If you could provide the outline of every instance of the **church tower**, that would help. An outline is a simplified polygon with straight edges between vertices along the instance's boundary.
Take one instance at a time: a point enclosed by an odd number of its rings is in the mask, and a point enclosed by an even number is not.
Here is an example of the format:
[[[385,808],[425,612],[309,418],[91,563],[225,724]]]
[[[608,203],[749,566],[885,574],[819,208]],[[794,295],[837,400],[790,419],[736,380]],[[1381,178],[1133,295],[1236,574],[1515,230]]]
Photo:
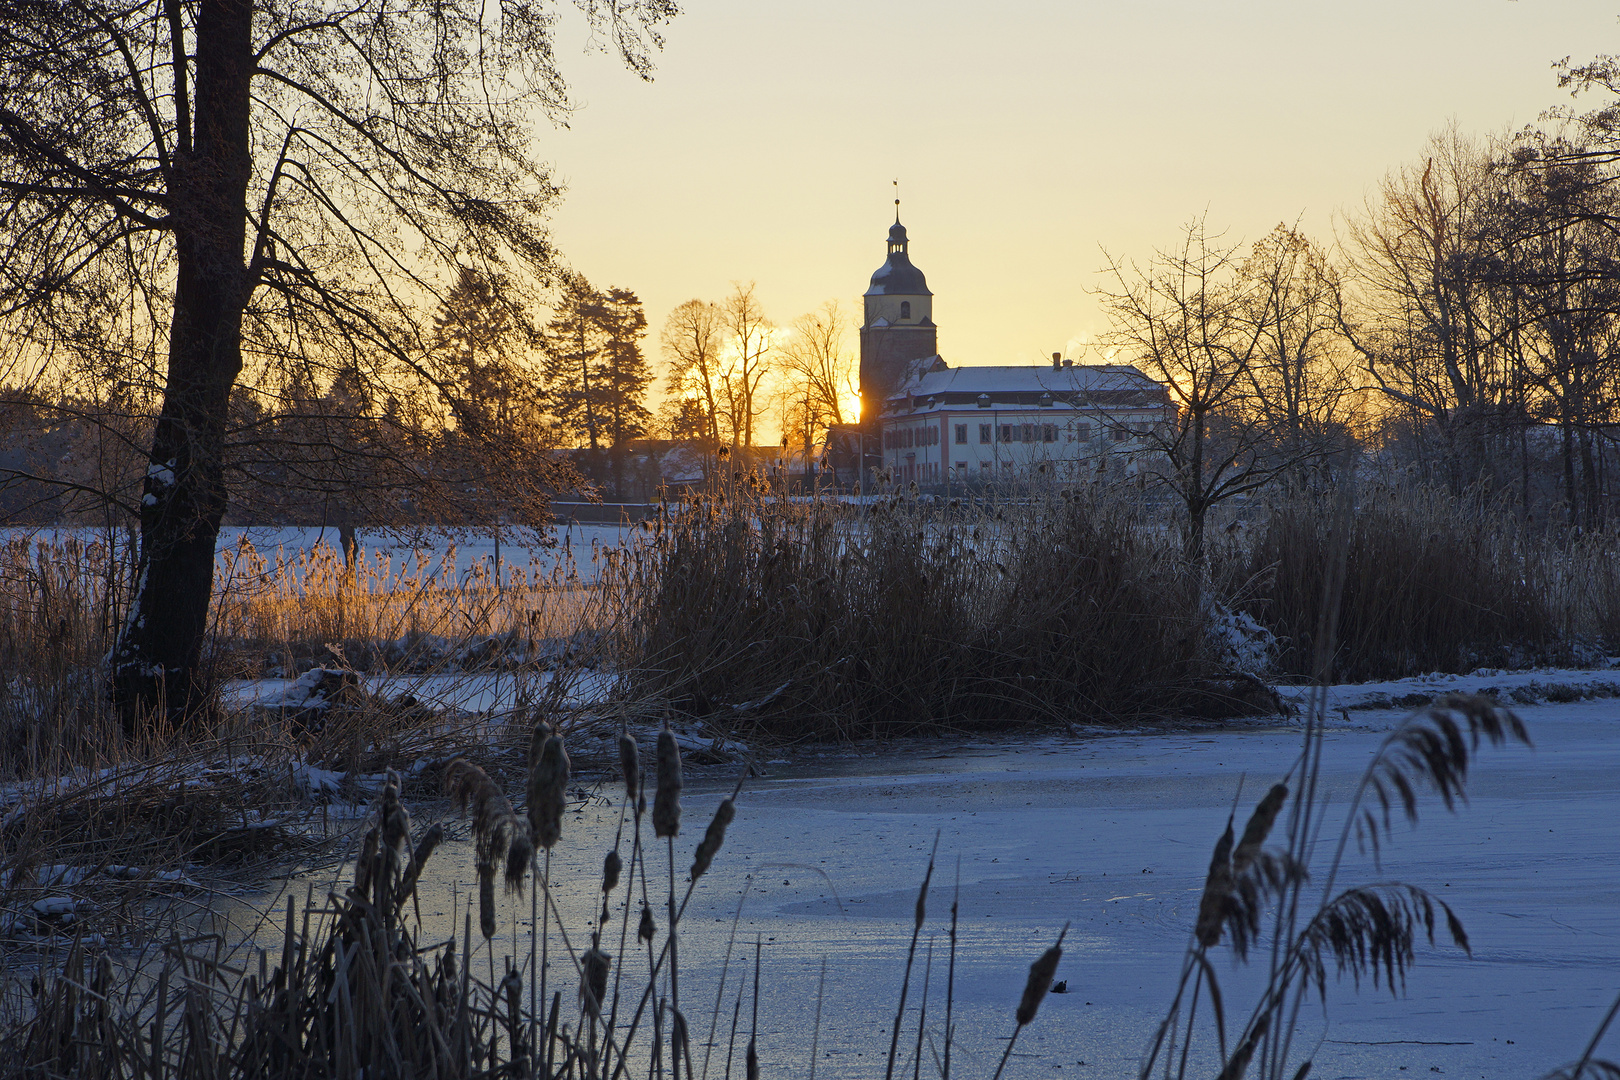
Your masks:
[[[937,355],[937,329],[931,317],[931,295],[923,274],[910,262],[906,229],[899,220],[897,199],[896,221],[889,231],[886,262],[872,275],[869,288],[864,295],[864,320],[860,330],[860,362],[861,426],[869,432],[876,432],[883,401],[901,381],[908,362]]]

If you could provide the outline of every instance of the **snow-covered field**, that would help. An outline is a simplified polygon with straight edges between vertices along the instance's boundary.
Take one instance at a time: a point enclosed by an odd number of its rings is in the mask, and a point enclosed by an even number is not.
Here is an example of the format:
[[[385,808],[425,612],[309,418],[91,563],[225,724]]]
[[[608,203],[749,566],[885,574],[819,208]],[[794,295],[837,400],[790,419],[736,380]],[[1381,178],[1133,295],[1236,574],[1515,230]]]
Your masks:
[[[877,750],[805,753],[771,762],[768,776],[747,781],[724,849],[692,901],[682,945],[682,996],[701,1055],[732,918],[743,902],[737,949],[721,1009],[720,1056],[742,967],[751,965],[755,935],[763,942],[759,1045],[765,1073],[802,1072],[812,1041],[819,967],[828,961],[817,1075],[869,1078],[883,1069],[917,890],[937,832],[940,855],[923,940],[934,945],[930,1027],[941,1015],[948,911],[959,866],[962,933],[956,973],[957,1065],[965,1076],[993,1072],[1030,961],[1070,923],[1059,972],[1071,992],[1047,997],[1034,1024],[1020,1037],[1008,1076],[1129,1076],[1166,1006],[1196,911],[1210,852],[1243,781],[1242,813],[1297,757],[1301,733],[1291,724],[1251,723],[1189,733],[1140,732],[1053,738],[920,741]],[[1426,944],[1402,994],[1345,985],[1330,991],[1326,1010],[1308,1005],[1294,1047],[1315,1059],[1312,1077],[1534,1077],[1577,1057],[1620,987],[1620,698],[1520,707],[1536,748],[1485,749],[1469,777],[1470,804],[1453,815],[1428,798],[1415,831],[1399,825],[1380,868],[1355,858],[1340,884],[1403,880],[1430,888],[1453,905],[1472,938],[1473,956]],[[600,864],[618,822],[616,807],[592,799],[568,820],[553,865],[576,948],[589,930],[599,896]],[[1375,747],[1404,712],[1360,709],[1336,715],[1326,739],[1325,788],[1341,805]],[[473,874],[470,842],[442,846],[427,870],[422,911],[434,935],[458,933]],[[1332,705],[1448,689],[1598,683],[1615,672],[1539,672],[1336,688]],[[692,846],[740,767],[690,768],[676,874],[683,879]],[[1240,1025],[1254,999],[1255,978],[1228,960],[1218,960],[1230,1026]],[[506,899],[497,954],[517,940],[525,955],[528,903]],[[648,892],[661,911],[663,857],[654,860]],[[1620,1057],[1620,1033],[1611,1033],[1599,1056]],[[916,983],[903,1044],[915,1040]],[[625,978],[646,969],[631,948]],[[607,949],[618,954],[618,927],[609,926]]]
[[[549,576],[554,568],[573,569],[581,581],[595,580],[595,555],[604,549],[620,547],[634,538],[635,528],[615,525],[575,524],[554,526],[549,532],[555,546],[530,548],[516,542],[517,535],[507,535],[500,544],[500,559],[507,572],[520,568],[530,578]],[[437,571],[453,544],[455,577],[460,580],[480,566],[493,569],[497,544],[491,533],[430,531],[419,546],[411,537],[379,530],[359,529],[356,542],[374,556],[381,552],[397,567],[413,561],[420,555]],[[279,550],[286,563],[295,564],[301,555],[321,543],[336,551],[340,545],[337,529],[330,527],[257,526],[222,528],[216,547],[226,565],[244,539],[261,555],[273,563]],[[38,528],[8,527],[0,530],[0,543],[25,538],[54,543],[71,536],[85,542],[102,540],[105,533],[93,528],[42,527]],[[129,540],[120,533],[117,541],[121,549]]]
[[[634,537],[634,527],[578,523],[555,526],[548,531],[555,546],[530,548],[517,543],[514,535],[505,536],[499,546],[500,561],[508,571],[522,569],[530,580],[550,575],[554,568],[572,569],[581,581],[595,580],[595,555],[602,550],[622,546]],[[449,534],[435,531],[428,536],[426,546],[417,546],[411,537],[393,535],[387,532],[359,529],[356,542],[370,553],[387,555],[396,566],[421,554],[431,559],[436,569],[454,548],[455,577],[461,580],[478,568],[494,568],[497,542],[489,532]],[[340,542],[335,528],[295,527],[238,527],[222,529],[217,548],[222,554],[234,548],[245,537],[260,554],[273,559],[278,548],[289,562],[321,543],[336,550]]]

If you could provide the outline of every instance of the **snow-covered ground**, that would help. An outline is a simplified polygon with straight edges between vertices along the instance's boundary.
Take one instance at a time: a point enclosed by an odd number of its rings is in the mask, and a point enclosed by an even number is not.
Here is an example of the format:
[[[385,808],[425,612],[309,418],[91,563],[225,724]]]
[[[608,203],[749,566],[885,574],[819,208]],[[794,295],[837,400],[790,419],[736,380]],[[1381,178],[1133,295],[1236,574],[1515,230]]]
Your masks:
[[[764,1073],[803,1073],[814,1032],[818,971],[828,961],[817,1075],[870,1078],[883,1070],[918,885],[937,833],[940,851],[923,939],[934,947],[930,1027],[942,1017],[948,913],[959,867],[961,931],[955,990],[960,1075],[988,1075],[995,1068],[1030,961],[1070,923],[1058,976],[1071,992],[1048,996],[1018,1043],[1008,1076],[1129,1076],[1166,1006],[1195,915],[1211,850],[1243,781],[1242,814],[1301,751],[1295,724],[1250,723],[1214,730],[909,743],[877,750],[804,753],[770,763],[768,776],[747,781],[726,844],[689,908],[682,946],[682,999],[701,1056],[733,916],[744,903],[715,1052],[723,1057],[739,977],[757,934],[763,944],[759,1045]],[[1431,797],[1415,831],[1399,824],[1380,868],[1354,857],[1340,885],[1400,879],[1430,888],[1449,902],[1468,928],[1474,954],[1424,945],[1402,995],[1345,985],[1330,991],[1326,1010],[1307,1005],[1294,1046],[1315,1059],[1312,1077],[1534,1077],[1578,1056],[1620,985],[1620,698],[1520,706],[1536,748],[1485,749],[1469,776],[1470,804],[1453,816]],[[600,863],[618,824],[617,807],[594,799],[570,817],[552,863],[572,941],[582,949],[599,901]],[[1374,749],[1404,710],[1336,712],[1326,743],[1324,788],[1342,804]],[[457,932],[473,880],[471,844],[463,838],[442,846],[424,876],[422,912],[432,938]],[[1450,689],[1600,683],[1617,672],[1539,672],[1335,688],[1330,705],[1350,707],[1373,693],[1398,698]],[[698,836],[740,767],[690,768],[675,875],[682,880]],[[1222,945],[1218,962],[1230,1027],[1240,1026],[1254,998],[1255,974],[1232,964]],[[496,953],[526,947],[528,903],[506,898]],[[659,853],[646,886],[659,911],[668,872]],[[914,1045],[918,984],[914,981],[902,1049]],[[646,966],[632,947],[624,968],[628,986]],[[575,983],[564,960],[554,976],[570,1001]],[[618,925],[610,924],[606,949],[618,955]],[[1599,1054],[1620,1057],[1620,1031]],[[736,1052],[747,1042],[748,1006]]]
[[[516,534],[507,535],[500,545],[500,559],[507,572],[520,569],[531,579],[549,576],[554,569],[573,570],[581,581],[595,581],[596,563],[592,556],[605,549],[621,547],[635,537],[635,527],[579,523],[552,527],[548,532],[556,544],[549,547],[525,547]],[[386,554],[396,568],[413,561],[420,552],[437,571],[453,544],[455,577],[461,579],[478,567],[493,568],[497,544],[491,533],[429,531],[419,546],[410,537],[379,530],[359,529],[356,542],[370,553]],[[240,526],[222,528],[216,547],[224,566],[245,538],[260,555],[274,563],[278,550],[288,564],[295,564],[301,555],[322,543],[336,551],[340,543],[335,527]],[[45,527],[9,527],[0,529],[0,543],[25,538],[54,543],[71,536],[87,543],[104,539],[103,531],[91,528]],[[120,549],[129,541],[126,535],[120,533],[117,539]]]
[[[522,700],[535,700],[553,676],[553,672],[542,672],[359,676],[360,685],[369,693],[395,699],[407,694],[430,708],[481,714],[507,712]],[[311,703],[307,693],[298,693],[307,683],[308,674],[303,679],[271,678],[227,683],[222,696],[229,707],[269,706],[297,709]],[[612,677],[591,671],[576,675],[567,701],[600,701]]]
[[[581,581],[595,581],[596,563],[592,556],[605,549],[621,547],[635,537],[635,527],[579,523],[552,527],[549,531],[554,547],[523,547],[514,535],[507,535],[499,545],[501,562],[506,569],[521,569],[531,580],[549,575],[554,568],[572,569]],[[494,568],[497,543],[488,532],[450,534],[434,530],[423,547],[411,542],[413,538],[362,528],[357,533],[357,543],[369,552],[387,554],[396,566],[420,553],[430,556],[436,569],[454,546],[456,578],[463,578],[477,567]],[[335,527],[234,527],[222,529],[217,547],[222,554],[234,548],[245,537],[260,554],[273,559],[276,550],[281,550],[289,562],[321,542],[336,550],[340,543]]]

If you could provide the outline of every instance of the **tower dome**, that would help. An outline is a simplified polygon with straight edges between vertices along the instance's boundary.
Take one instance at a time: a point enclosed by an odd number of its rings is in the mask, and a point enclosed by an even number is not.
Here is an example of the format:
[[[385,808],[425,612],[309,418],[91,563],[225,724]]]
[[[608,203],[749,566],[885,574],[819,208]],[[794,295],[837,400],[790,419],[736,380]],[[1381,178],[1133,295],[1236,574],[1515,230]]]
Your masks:
[[[872,276],[865,296],[931,296],[923,273],[911,263],[908,252],[909,244],[905,228],[898,219],[888,231],[887,260]]]

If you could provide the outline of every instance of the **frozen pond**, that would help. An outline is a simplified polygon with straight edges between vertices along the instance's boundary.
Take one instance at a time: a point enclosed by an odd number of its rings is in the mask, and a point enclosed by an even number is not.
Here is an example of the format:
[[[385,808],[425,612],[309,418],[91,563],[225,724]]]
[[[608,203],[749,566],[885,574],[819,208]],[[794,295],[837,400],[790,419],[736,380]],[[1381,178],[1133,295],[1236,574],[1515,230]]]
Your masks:
[[[736,988],[756,933],[764,939],[759,1045],[765,1075],[807,1075],[820,965],[828,962],[817,1076],[870,1078],[883,1072],[917,889],[937,831],[940,854],[923,938],[936,944],[929,1027],[942,1016],[945,933],[959,858],[961,939],[956,976],[959,1075],[988,1076],[995,1068],[1030,961],[1070,922],[1060,969],[1071,993],[1046,997],[1037,1020],[1020,1036],[1008,1076],[1128,1076],[1165,1009],[1196,912],[1211,847],[1224,826],[1240,776],[1247,776],[1239,819],[1300,752],[1297,728],[1252,726],[1209,732],[1024,740],[915,742],[883,751],[798,757],[747,783],[724,849],[694,895],[682,935],[682,997],[699,1059],[715,1005],[717,979],[738,900],[747,889],[712,1071],[720,1075]],[[1536,748],[1485,749],[1470,777],[1471,804],[1454,816],[1429,797],[1415,832],[1398,825],[1380,872],[1353,855],[1340,885],[1399,879],[1430,888],[1451,903],[1467,928],[1475,953],[1423,945],[1403,995],[1345,985],[1330,992],[1327,1011],[1306,1007],[1295,1050],[1314,1054],[1312,1077],[1537,1076],[1578,1056],[1620,985],[1620,700],[1522,707]],[[552,866],[571,938],[582,949],[596,912],[601,858],[618,824],[617,807],[603,801],[569,817]],[[458,932],[472,874],[472,847],[460,832],[429,863],[421,910],[431,938]],[[1327,734],[1325,786],[1343,801],[1397,712],[1357,712]],[[736,769],[689,768],[677,878]],[[1217,959],[1231,1028],[1240,1027],[1253,1001],[1255,983],[1221,945]],[[495,962],[517,939],[526,955],[528,903],[504,899]],[[660,843],[647,888],[660,913],[667,871]],[[914,1045],[918,986],[914,981],[901,1057]],[[574,976],[553,960],[553,985],[572,1001]],[[627,988],[647,966],[632,948],[625,972]],[[1620,1033],[1611,1033],[1599,1056],[1620,1056]],[[617,920],[605,947],[618,954]]]

